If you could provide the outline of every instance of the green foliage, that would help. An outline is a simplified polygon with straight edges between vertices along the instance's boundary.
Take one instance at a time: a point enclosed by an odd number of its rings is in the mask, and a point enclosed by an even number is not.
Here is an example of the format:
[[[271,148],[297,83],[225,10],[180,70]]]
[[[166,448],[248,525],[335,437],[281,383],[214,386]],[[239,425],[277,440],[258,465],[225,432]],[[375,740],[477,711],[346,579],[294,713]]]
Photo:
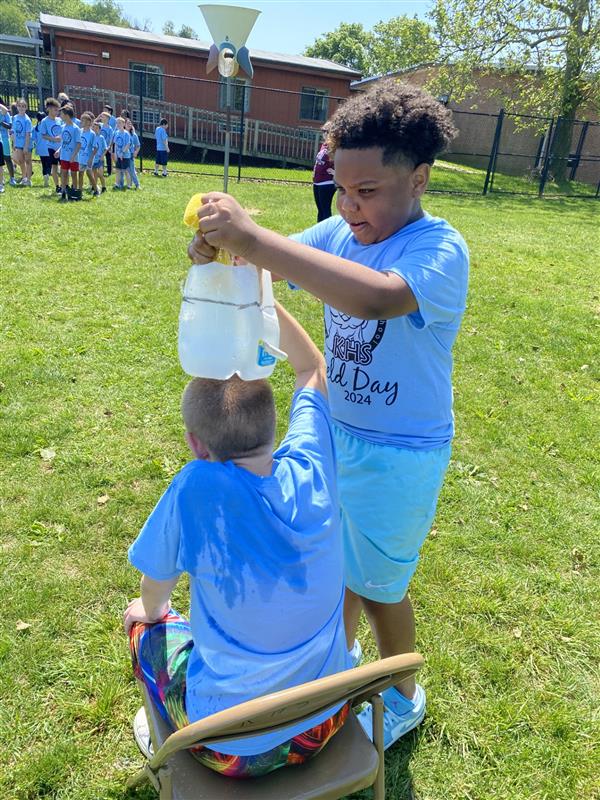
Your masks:
[[[39,19],[39,14],[43,13],[129,28],[130,24],[116,0],[98,0],[88,3],[83,0],[3,0],[0,4],[0,33],[27,36],[25,25],[26,21]]]
[[[435,85],[436,89],[451,92],[453,99],[461,100],[477,88],[476,75],[494,72],[500,67],[506,72],[505,90],[501,86],[497,92],[508,110],[518,110],[548,116],[556,113],[572,119],[587,107],[588,112],[600,107],[600,20],[598,0],[529,0],[516,4],[510,0],[492,0],[482,3],[477,0],[437,0],[431,14],[440,47],[440,59],[443,65]]]
[[[360,23],[341,23],[337,29],[315,40],[313,44],[307,47],[303,53],[307,56],[317,58],[327,59],[359,71],[364,74],[369,74],[368,50],[371,36]]]
[[[310,46],[305,49],[305,55],[320,58],[325,58],[358,70],[366,76],[379,75],[394,71],[402,70],[433,62],[437,56],[438,47],[432,33],[432,27],[425,21],[403,15],[376,24],[371,31],[366,31],[360,23],[341,23],[337,29],[319,38]]]

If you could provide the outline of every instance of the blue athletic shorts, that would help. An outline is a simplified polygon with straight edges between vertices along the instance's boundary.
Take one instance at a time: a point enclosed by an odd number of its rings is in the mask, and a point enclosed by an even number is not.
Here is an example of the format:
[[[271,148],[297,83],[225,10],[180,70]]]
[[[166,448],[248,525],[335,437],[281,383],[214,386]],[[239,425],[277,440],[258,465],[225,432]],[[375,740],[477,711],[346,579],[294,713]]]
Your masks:
[[[420,549],[434,519],[438,498],[450,457],[451,445],[429,450],[415,450],[371,443],[334,426],[338,468],[338,487],[342,516],[346,585],[356,594],[381,603],[395,603],[403,600],[418,563]]]
[[[157,151],[156,156],[155,163],[158,165],[166,166],[168,162],[168,155],[169,155],[167,151]]]

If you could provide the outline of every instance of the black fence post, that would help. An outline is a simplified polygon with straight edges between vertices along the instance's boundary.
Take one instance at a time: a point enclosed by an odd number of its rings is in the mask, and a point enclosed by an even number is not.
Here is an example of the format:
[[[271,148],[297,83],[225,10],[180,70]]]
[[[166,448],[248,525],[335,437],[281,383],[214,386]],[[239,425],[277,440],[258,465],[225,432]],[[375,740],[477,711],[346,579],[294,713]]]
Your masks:
[[[555,125],[555,119],[553,115],[550,122],[547,135],[544,164],[541,172],[539,190],[537,195],[541,198],[543,195],[545,186],[547,181],[551,158],[554,136],[560,120],[560,117],[558,117]]]
[[[496,167],[496,163],[500,140],[505,112],[503,107],[499,112],[491,150],[482,194],[485,195],[492,189],[493,177]]]
[[[579,164],[583,147],[589,126],[589,121],[585,121],[582,126],[576,149],[574,156],[569,179],[570,181],[574,180]]]
[[[17,92],[18,94],[17,99],[23,97],[21,78],[20,67],[20,63],[19,56],[15,55],[16,70]]]
[[[243,154],[244,140],[245,108],[245,103],[246,85],[245,81],[242,85],[242,100],[239,130],[239,143],[238,166],[238,171],[237,182],[240,183],[241,179],[241,173]]]
[[[142,76],[143,73],[140,72],[139,89],[139,136],[140,140],[139,159],[139,169],[141,174],[143,170],[143,144],[144,138],[143,134],[144,130],[143,115],[143,94],[144,88]]]

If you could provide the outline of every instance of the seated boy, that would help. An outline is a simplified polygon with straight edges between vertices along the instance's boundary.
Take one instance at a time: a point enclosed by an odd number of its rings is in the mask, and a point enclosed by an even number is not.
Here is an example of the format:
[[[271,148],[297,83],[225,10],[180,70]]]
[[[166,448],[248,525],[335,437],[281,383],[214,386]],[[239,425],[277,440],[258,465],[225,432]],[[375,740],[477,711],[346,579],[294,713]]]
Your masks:
[[[323,357],[295,319],[279,306],[282,345],[297,376],[288,433],[273,454],[276,423],[273,395],[268,381],[192,379],[183,393],[182,408],[187,442],[195,458],[180,471],[158,503],[129,552],[130,562],[142,572],[141,596],[130,603],[125,613],[135,675],[146,684],[162,716],[175,729],[248,700],[350,668],[343,622],[343,559],[336,489],[334,451]],[[302,723],[248,739],[196,748],[193,753],[203,764],[223,774],[238,777],[258,776],[290,764],[302,763],[319,752],[344,723],[350,708],[338,704]],[[190,574],[191,613],[189,623],[170,608],[170,594],[183,571]]]

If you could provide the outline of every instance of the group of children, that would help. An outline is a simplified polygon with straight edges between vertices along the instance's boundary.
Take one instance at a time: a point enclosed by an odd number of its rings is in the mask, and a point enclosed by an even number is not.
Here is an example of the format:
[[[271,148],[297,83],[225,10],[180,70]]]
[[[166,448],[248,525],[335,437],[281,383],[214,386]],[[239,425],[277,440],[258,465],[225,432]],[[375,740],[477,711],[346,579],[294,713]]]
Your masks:
[[[144,682],[162,716],[175,729],[247,700],[350,668],[361,659],[355,636],[361,612],[367,615],[381,658],[411,651],[415,644],[414,614],[407,591],[433,518],[449,458],[454,426],[452,407],[452,349],[465,311],[469,258],[464,239],[445,220],[430,216],[421,205],[433,162],[456,134],[449,111],[423,90],[388,79],[340,107],[327,124],[327,140],[333,160],[338,214],[289,239],[258,225],[232,196],[216,192],[205,194],[189,256],[196,265],[211,262],[221,247],[324,301],[325,360],[296,321],[280,306],[281,343],[297,376],[288,433],[274,453],[275,409],[269,381],[194,379],[185,389],[181,408],[192,459],[175,477],[128,552],[131,563],[142,573],[141,596],[131,601],[124,615],[135,673]],[[346,704],[338,704],[298,724],[267,734],[195,748],[194,755],[210,768],[232,777],[250,777],[308,760],[341,728],[350,712]],[[425,692],[410,676],[383,693],[386,749],[421,722],[425,713]],[[190,575],[191,612],[189,622],[170,608],[170,593],[184,571]],[[357,714],[367,734],[373,731],[369,705]],[[146,735],[140,711],[134,727],[140,745]]]
[[[44,187],[53,182],[60,201],[81,200],[85,175],[88,179],[90,192],[96,197],[106,191],[106,175],[111,176],[114,158],[115,176],[114,190],[140,189],[135,163],[142,144],[131,119],[130,112],[124,109],[119,117],[114,117],[112,106],[106,105],[99,115],[86,111],[77,119],[74,107],[67,95],[60,93],[57,99],[52,97],[45,99],[45,112],[38,112],[35,127],[27,113],[27,102],[21,98],[10,110],[0,101],[0,193],[4,191],[3,166],[8,168],[11,186],[31,187],[32,157],[34,148],[41,162]],[[169,148],[166,118],[161,120],[155,132],[156,146],[156,159],[154,175],[166,177]],[[21,172],[21,179],[17,179],[15,168]]]

